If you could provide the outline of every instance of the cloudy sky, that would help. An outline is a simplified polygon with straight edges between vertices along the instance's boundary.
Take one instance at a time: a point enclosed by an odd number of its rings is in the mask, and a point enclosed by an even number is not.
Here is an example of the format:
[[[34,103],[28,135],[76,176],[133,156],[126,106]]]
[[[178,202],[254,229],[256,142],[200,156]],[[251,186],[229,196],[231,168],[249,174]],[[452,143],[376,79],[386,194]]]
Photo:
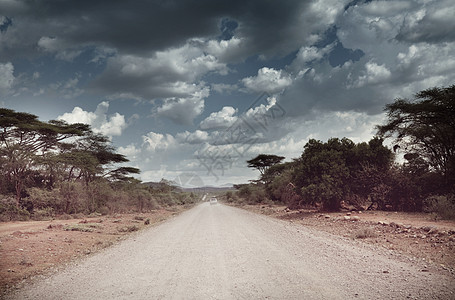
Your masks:
[[[245,161],[261,153],[283,155],[288,160],[299,156],[310,137],[326,141],[330,137],[347,137],[356,142],[367,141],[375,134],[374,126],[384,121],[383,107],[398,97],[411,97],[415,93],[428,87],[453,85],[455,80],[455,4],[453,0],[404,0],[400,1],[324,0],[269,1],[259,0],[155,0],[146,1],[98,0],[0,0],[0,106],[34,114],[44,121],[59,119],[90,124],[94,130],[110,137],[117,150],[128,157],[131,165],[142,169],[140,179],[144,181],[175,180],[187,185],[220,185],[245,182],[258,177],[258,172],[247,168]]]

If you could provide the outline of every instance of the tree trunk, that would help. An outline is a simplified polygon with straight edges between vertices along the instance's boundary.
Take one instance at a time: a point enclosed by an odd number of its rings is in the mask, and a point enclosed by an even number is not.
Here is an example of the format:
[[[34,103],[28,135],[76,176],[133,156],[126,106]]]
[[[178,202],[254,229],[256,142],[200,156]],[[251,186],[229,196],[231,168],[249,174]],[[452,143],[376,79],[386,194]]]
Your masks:
[[[16,207],[19,208],[20,208],[20,203],[22,187],[22,181],[19,179],[17,179],[15,184],[16,194]]]

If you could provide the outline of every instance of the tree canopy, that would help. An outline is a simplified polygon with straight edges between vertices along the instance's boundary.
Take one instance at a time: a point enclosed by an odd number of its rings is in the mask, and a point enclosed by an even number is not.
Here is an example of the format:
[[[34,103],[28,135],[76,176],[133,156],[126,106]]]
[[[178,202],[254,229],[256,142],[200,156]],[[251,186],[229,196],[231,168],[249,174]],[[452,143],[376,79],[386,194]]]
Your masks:
[[[380,173],[389,168],[393,159],[393,155],[390,150],[383,146],[381,138],[374,138],[368,143],[362,143],[356,144],[349,139],[345,138],[341,139],[333,138],[324,143],[324,142],[312,139],[304,146],[304,151],[301,156],[296,162],[296,166],[293,172],[293,183],[295,184],[297,191],[302,197],[305,203],[312,204],[322,204],[326,210],[335,210],[339,209],[341,201],[357,196],[367,197],[371,192],[371,188],[366,180],[359,180],[359,175],[366,168],[374,170],[375,173]]]
[[[98,177],[105,177],[114,180],[130,180],[127,174],[140,172],[137,168],[126,167],[114,168],[114,164],[127,162],[126,157],[115,152],[108,138],[102,135],[94,133],[88,124],[69,124],[63,121],[57,120],[46,122],[40,121],[37,116],[0,107],[0,162],[2,167],[0,171],[1,179],[0,192],[15,192],[17,207],[23,195],[25,184],[33,182],[48,188],[52,188],[56,182],[83,180],[87,183]]]
[[[455,181],[455,85],[445,88],[434,87],[420,92],[415,95],[415,99],[411,100],[398,98],[392,103],[387,105],[385,109],[388,119],[386,124],[377,127],[379,136],[394,138],[396,144],[395,149],[399,149],[405,153],[404,159],[411,161],[421,158],[428,162],[429,166],[434,170],[438,172],[445,178],[446,184],[446,188],[453,190]]]
[[[250,168],[254,168],[259,170],[262,176],[266,170],[272,166],[280,163],[285,157],[274,155],[261,154],[256,157],[252,159],[247,161],[249,169]]]

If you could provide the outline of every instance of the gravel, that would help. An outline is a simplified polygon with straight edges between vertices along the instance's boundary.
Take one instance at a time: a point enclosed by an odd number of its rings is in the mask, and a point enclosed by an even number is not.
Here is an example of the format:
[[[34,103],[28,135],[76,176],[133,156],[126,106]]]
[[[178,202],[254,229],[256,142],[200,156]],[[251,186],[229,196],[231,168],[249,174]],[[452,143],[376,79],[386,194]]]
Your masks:
[[[88,257],[48,277],[35,280],[13,294],[7,295],[5,299],[353,299],[455,299],[455,279],[449,272],[414,261],[405,260],[386,250],[345,238],[220,204],[214,205],[203,203],[160,225],[143,231],[119,244]]]

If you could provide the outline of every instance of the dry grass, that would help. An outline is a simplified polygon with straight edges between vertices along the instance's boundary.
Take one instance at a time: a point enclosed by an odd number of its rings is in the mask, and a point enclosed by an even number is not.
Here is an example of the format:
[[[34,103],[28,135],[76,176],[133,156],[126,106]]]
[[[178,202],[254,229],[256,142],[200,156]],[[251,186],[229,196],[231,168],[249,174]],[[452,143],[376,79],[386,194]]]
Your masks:
[[[369,228],[364,228],[357,230],[353,235],[353,237],[356,239],[360,239],[373,238],[377,237],[377,235],[373,229]]]
[[[128,225],[130,226],[125,226],[118,228],[118,231],[121,232],[131,232],[138,231],[139,229],[139,227],[135,225]]]
[[[67,225],[62,228],[66,231],[73,231],[88,232],[92,232],[96,229],[102,227],[98,224],[92,223],[87,223],[83,224],[79,224]]]

